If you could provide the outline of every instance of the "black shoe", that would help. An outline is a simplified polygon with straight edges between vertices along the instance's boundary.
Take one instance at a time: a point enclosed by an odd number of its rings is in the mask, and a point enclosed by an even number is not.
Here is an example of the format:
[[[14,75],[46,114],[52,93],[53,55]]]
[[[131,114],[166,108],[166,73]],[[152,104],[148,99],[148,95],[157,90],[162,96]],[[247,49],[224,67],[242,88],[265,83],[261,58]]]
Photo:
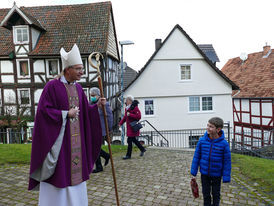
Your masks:
[[[124,156],[123,159],[123,160],[130,159],[132,158],[128,156]]]
[[[145,150],[143,151],[141,151],[140,155],[141,157],[145,155],[143,154],[147,151]]]
[[[104,166],[107,166],[109,162],[110,158],[110,156],[109,156],[105,159],[105,163]]]
[[[103,171],[103,168],[97,169],[97,168],[93,170],[92,173],[98,173]]]

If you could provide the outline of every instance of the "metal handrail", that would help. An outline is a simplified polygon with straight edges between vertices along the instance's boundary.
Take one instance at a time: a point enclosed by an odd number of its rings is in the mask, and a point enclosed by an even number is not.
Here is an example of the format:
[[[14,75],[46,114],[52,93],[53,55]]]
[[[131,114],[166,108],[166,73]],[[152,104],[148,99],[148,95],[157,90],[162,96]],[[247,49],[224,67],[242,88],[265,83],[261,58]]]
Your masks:
[[[162,137],[166,142],[168,148],[169,146],[169,142],[156,128],[147,120],[143,120],[139,122],[142,123],[140,124],[145,123],[143,124],[144,126],[146,122],[147,123]]]
[[[253,154],[255,156],[266,159],[274,159],[270,157],[268,157],[257,152],[251,149],[248,149],[247,146],[239,144],[236,145],[241,148],[240,149],[240,150],[235,149],[235,144],[237,144],[233,141],[235,140],[232,140],[233,143],[231,144],[234,144],[232,151],[232,152],[237,153],[241,153],[245,151],[245,152],[249,152]]]

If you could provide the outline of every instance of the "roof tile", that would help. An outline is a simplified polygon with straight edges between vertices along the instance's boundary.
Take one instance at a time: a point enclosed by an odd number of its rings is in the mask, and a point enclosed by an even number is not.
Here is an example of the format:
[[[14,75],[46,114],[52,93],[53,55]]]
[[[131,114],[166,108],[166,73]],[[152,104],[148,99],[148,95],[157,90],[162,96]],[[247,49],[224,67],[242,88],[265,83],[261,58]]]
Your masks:
[[[107,48],[107,42],[109,25],[109,21],[111,10],[111,2],[99,2],[101,3],[84,4],[72,5],[50,6],[28,7],[21,7],[20,9],[25,13],[37,20],[35,23],[40,24],[46,31],[41,34],[39,41],[34,50],[29,55],[59,55],[60,48],[63,47],[67,50],[71,49],[74,43],[77,43],[81,53],[88,54],[94,51],[105,52]],[[1,39],[0,46],[0,56],[7,55],[12,51],[12,42],[11,31],[10,31],[0,26],[0,35]],[[10,9],[0,9],[0,22],[1,22]]]
[[[253,97],[251,98],[258,97],[274,97],[274,53],[273,48],[271,52],[267,58],[263,58],[263,52],[252,53],[248,55],[247,61],[243,61],[238,57],[231,59],[226,63],[222,69],[222,72],[227,76],[241,88],[240,93],[236,97],[246,98]]]

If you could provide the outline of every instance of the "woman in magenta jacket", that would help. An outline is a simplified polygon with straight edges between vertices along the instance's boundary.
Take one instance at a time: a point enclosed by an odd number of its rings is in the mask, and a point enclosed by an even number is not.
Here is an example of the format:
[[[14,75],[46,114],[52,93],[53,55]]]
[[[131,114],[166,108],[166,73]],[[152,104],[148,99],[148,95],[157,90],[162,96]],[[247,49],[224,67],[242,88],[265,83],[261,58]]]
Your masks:
[[[126,99],[126,105],[125,114],[123,118],[120,122],[120,126],[126,122],[127,131],[127,135],[128,139],[127,140],[128,146],[127,153],[125,157],[122,158],[125,159],[129,159],[131,158],[132,148],[132,142],[136,143],[135,144],[140,150],[141,151],[140,156],[143,156],[145,151],[147,151],[145,149],[136,138],[137,137],[140,135],[140,131],[134,131],[131,126],[130,123],[134,121],[139,121],[141,118],[141,113],[138,107],[139,102],[136,100],[134,100],[133,96],[129,95]]]

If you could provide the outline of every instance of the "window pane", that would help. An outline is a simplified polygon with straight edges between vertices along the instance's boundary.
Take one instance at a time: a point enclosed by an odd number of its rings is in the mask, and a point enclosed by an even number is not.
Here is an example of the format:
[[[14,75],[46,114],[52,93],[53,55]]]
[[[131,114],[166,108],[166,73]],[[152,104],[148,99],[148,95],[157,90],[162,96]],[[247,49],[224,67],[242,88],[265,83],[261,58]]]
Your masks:
[[[30,102],[29,97],[29,91],[27,90],[20,90],[21,104],[29,104],[30,103],[29,100]]]
[[[84,59],[82,59],[83,65],[83,75],[87,74],[86,73],[86,60]]]
[[[196,148],[197,144],[199,140],[200,136],[196,135],[194,136],[189,136],[189,147],[192,148]]]
[[[23,41],[21,31],[21,29],[17,29],[16,32],[17,30],[17,41]]]
[[[189,66],[181,66],[181,80],[190,80],[191,78],[191,67]]]
[[[154,113],[154,109],[153,100],[145,100],[145,115],[153,115]]]
[[[23,33],[23,39],[22,37],[23,41],[28,41],[28,37],[27,33]]]
[[[205,111],[213,110],[212,97],[202,97],[202,110]]]
[[[113,67],[113,62],[111,58],[108,58],[108,65],[109,69],[112,69]]]
[[[23,35],[27,35],[27,29],[26,28],[22,28],[22,31]]]
[[[49,62],[48,60],[49,70],[49,74],[54,76],[55,75],[59,74],[58,73],[58,60],[50,60]]]
[[[189,97],[189,111],[200,111],[200,98],[198,97]]]
[[[29,75],[28,61],[20,61],[19,66],[20,64],[20,74],[21,76],[25,76]]]
[[[16,39],[17,37],[16,41],[18,42],[22,42],[27,41],[29,40],[28,33],[28,29],[26,28],[16,28]]]
[[[22,30],[23,38],[22,36],[23,41],[28,41],[28,35],[27,30],[28,29],[24,28]]]

